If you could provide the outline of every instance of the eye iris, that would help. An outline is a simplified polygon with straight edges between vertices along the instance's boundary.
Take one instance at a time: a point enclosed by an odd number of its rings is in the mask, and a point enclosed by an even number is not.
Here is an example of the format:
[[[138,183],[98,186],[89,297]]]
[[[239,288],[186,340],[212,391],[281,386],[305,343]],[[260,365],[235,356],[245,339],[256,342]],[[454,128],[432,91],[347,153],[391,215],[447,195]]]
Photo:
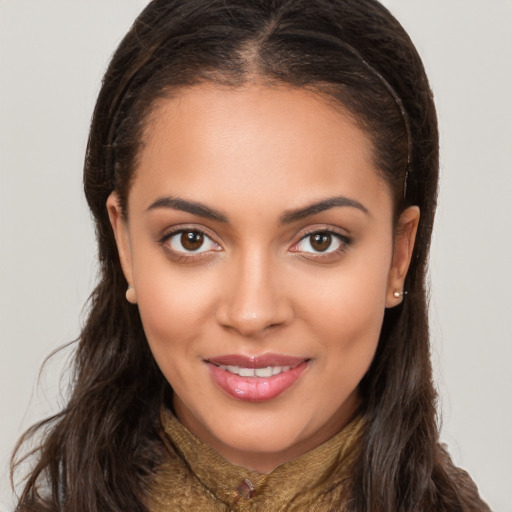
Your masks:
[[[204,235],[199,232],[190,231],[186,232],[183,232],[181,236],[181,243],[183,247],[187,250],[192,251],[199,249],[203,245],[204,241]]]
[[[330,246],[332,241],[332,235],[325,233],[318,233],[311,235],[310,240],[311,245],[316,251],[323,252],[327,250]]]

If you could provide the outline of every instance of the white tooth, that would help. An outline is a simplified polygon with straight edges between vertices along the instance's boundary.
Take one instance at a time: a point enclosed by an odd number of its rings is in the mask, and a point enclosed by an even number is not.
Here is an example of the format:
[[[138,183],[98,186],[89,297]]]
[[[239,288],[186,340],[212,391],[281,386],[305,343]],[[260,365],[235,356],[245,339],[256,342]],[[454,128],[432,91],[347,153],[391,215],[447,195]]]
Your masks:
[[[254,377],[255,373],[255,370],[252,368],[240,368],[239,373],[240,376],[245,377]]]
[[[273,372],[273,370],[271,366],[264,368],[257,368],[255,371],[255,375],[258,377],[271,377]]]
[[[219,365],[220,368],[231,373],[245,377],[270,377],[290,370],[292,366],[267,366],[269,367],[255,369],[251,368],[242,368],[236,365]]]

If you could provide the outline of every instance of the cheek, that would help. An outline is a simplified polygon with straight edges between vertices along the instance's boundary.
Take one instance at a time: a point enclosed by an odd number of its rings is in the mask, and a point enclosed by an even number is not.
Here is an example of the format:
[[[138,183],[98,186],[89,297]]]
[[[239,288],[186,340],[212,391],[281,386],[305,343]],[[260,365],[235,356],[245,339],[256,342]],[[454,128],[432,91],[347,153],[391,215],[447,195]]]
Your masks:
[[[323,349],[331,357],[330,362],[349,374],[359,374],[361,370],[365,372],[372,359],[376,349],[380,334],[385,307],[383,292],[382,298],[378,298],[376,292],[370,293],[358,282],[358,287],[351,290],[343,287],[337,294],[331,294],[332,300],[325,299],[317,303],[319,318],[315,324],[317,329],[317,336]]]
[[[385,256],[375,258],[371,251],[367,257],[363,255],[349,259],[337,268],[327,271],[323,276],[324,269],[320,269],[315,273],[311,273],[300,280],[296,280],[295,292],[300,301],[305,314],[312,315],[318,319],[318,323],[326,328],[332,327],[340,333],[363,329],[366,324],[380,323],[384,312],[389,271],[391,259],[391,246],[388,251],[384,251]]]
[[[156,360],[162,370],[170,366],[179,366],[179,357],[191,353],[194,346],[193,341],[203,332],[206,320],[212,316],[212,309],[215,302],[215,287],[211,277],[211,273],[205,272],[201,269],[182,269],[174,267],[165,260],[155,260],[139,271],[135,277],[135,285],[139,310],[148,342]]]
[[[307,321],[319,343],[319,350],[328,356],[325,362],[327,375],[355,386],[367,370],[373,358],[379,339],[385,308],[388,273],[391,260],[391,246],[384,245],[386,257],[376,258],[370,253],[367,258],[356,258],[332,271],[328,277],[312,279],[297,294],[301,299],[301,314]]]

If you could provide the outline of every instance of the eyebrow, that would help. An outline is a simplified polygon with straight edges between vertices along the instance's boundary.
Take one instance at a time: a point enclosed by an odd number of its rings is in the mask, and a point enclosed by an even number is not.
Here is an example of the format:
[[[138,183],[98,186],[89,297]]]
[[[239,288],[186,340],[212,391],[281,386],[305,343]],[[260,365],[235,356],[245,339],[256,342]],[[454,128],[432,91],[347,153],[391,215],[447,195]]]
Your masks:
[[[292,223],[312,215],[337,207],[350,207],[358,209],[369,215],[369,211],[359,201],[342,196],[336,196],[314,203],[302,208],[286,211],[281,217],[281,223],[286,224]]]
[[[202,203],[175,197],[166,196],[157,198],[145,211],[150,211],[161,208],[182,211],[220,222],[225,223],[229,222],[227,216],[220,212]],[[324,211],[337,207],[350,207],[358,209],[366,214],[370,213],[359,201],[342,196],[336,196],[319,201],[302,208],[287,211],[281,216],[280,221],[283,224],[289,224]]]
[[[227,223],[228,221],[227,217],[222,213],[211,208],[201,203],[174,197],[161,197],[157,199],[148,207],[146,211],[150,211],[161,208],[172,209],[182,211],[220,222]]]

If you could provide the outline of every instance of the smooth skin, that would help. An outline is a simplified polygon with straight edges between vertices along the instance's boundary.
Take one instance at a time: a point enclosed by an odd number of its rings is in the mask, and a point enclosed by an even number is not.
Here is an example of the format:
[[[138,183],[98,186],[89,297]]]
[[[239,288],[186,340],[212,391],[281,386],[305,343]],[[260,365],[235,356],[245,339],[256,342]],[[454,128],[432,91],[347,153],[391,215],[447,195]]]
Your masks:
[[[418,207],[407,208],[393,233],[393,205],[390,190],[373,165],[371,141],[347,113],[314,93],[285,86],[253,84],[231,89],[206,83],[183,90],[178,95],[161,101],[150,119],[128,200],[128,212],[123,218],[115,191],[106,202],[116,239],[124,274],[131,288],[126,297],[138,306],[148,342],[156,361],[174,391],[174,409],[182,424],[230,461],[264,473],[320,445],[341,430],[353,416],[359,404],[358,385],[374,357],[386,307],[394,307],[403,300],[393,293],[402,289],[412,252],[419,216]],[[292,386],[272,400],[254,403],[228,396],[213,380],[206,360],[228,354],[255,356],[271,353],[308,359],[307,368]]]

